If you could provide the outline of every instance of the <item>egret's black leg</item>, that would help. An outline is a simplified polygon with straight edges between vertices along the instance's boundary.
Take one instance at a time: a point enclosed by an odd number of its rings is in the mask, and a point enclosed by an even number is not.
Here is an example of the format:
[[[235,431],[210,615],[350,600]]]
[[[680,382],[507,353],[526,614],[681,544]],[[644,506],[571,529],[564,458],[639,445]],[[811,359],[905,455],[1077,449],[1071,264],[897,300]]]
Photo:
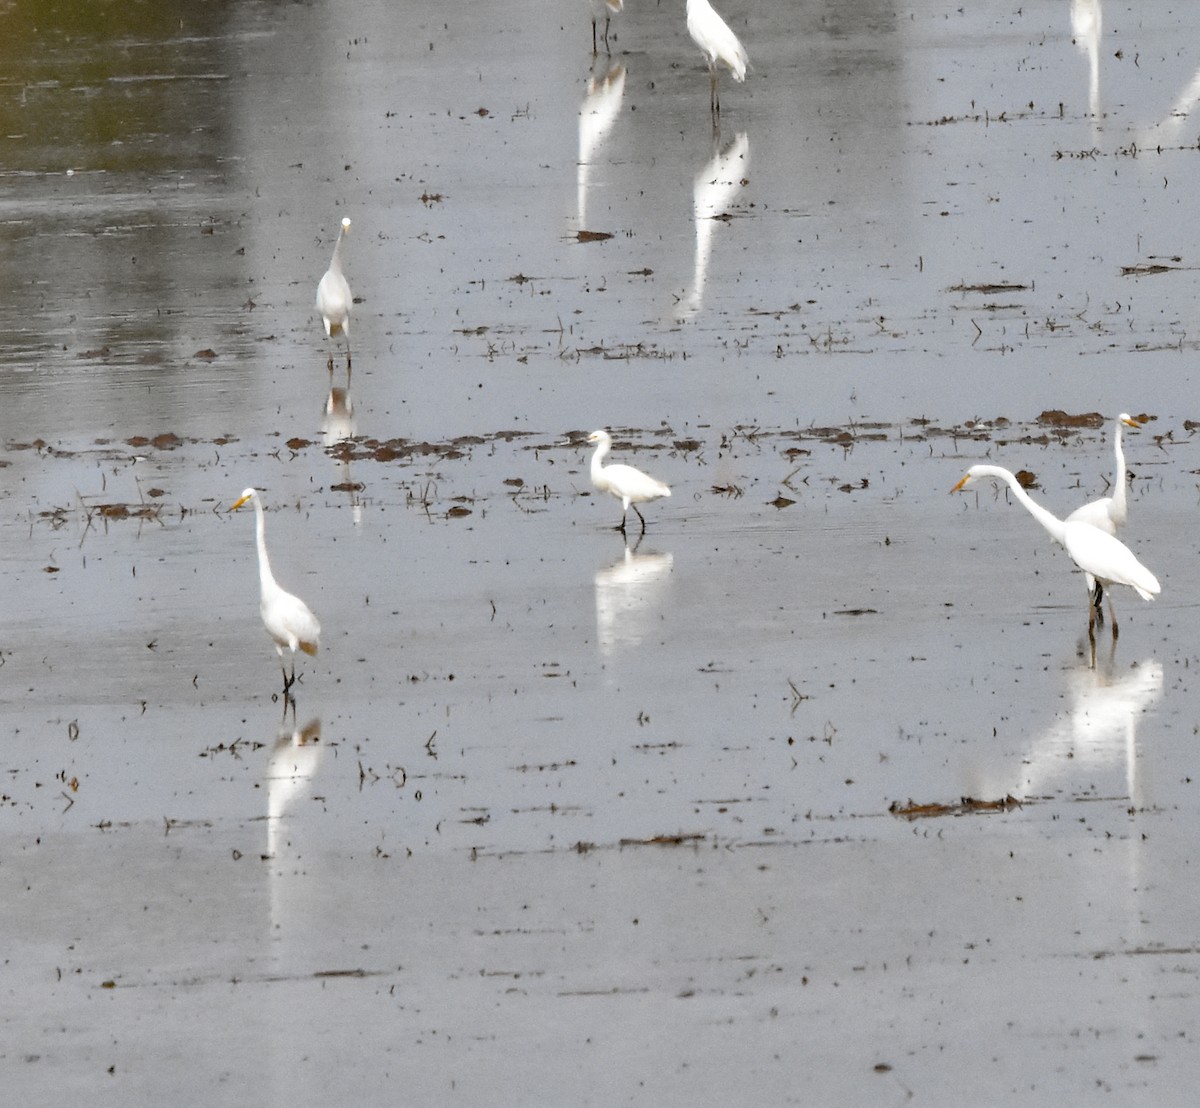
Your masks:
[[[635,504],[634,503],[633,507],[641,523],[641,527],[640,534],[644,534],[646,526],[644,518]]]

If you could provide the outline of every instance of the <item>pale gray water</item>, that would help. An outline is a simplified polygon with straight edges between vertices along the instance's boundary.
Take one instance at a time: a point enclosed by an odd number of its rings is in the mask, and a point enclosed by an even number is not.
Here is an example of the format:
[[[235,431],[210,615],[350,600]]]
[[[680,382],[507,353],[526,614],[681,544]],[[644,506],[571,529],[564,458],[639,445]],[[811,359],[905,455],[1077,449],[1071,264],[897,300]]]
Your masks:
[[[1197,833],[1196,473],[1193,290],[1200,56],[1192,11],[1041,2],[1017,8],[723,3],[754,64],[745,86],[722,82],[723,130],[713,141],[703,65],[683,30],[683,5],[630,2],[593,67],[588,5],[237,4],[1,14],[0,576],[6,584],[0,643],[0,885],[8,919],[0,1066],[12,1102],[537,1104],[1188,1103],[1197,1079],[1197,897],[1189,876]],[[1128,540],[1164,584],[1153,605],[1119,589],[1120,640],[1089,665],[1083,583],[1023,509],[988,489],[946,495],[972,461],[1035,471],[1038,497],[1059,514],[1109,490],[1112,419],[1122,409],[1153,418],[1125,441],[1133,478]],[[224,513],[247,483],[263,487],[275,571],[323,620],[322,654],[303,661],[295,722],[280,723],[278,667],[257,615],[252,515]],[[618,430],[615,455],[671,483],[635,553],[611,532],[621,506],[591,493],[581,434],[603,424]],[[350,412],[339,355],[334,408],[313,295],[343,213],[354,219],[345,266],[357,297]],[[1103,413],[1104,425],[1065,430],[1037,422],[1044,409]],[[910,803],[952,810],[910,821],[888,811]],[[992,813],[956,807],[1010,796],[1023,803]]]

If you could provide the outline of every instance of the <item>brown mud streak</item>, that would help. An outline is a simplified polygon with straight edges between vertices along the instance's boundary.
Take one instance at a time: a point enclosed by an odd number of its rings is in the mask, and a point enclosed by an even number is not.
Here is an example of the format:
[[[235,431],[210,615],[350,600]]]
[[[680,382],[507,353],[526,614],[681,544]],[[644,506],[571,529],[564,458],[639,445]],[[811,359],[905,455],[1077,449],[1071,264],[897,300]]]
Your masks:
[[[922,818],[1003,812],[1023,807],[1025,803],[1009,794],[997,800],[986,801],[964,796],[957,804],[945,804],[937,802],[924,804],[917,804],[910,800],[904,805],[894,801],[887,810],[895,816],[911,820]]]

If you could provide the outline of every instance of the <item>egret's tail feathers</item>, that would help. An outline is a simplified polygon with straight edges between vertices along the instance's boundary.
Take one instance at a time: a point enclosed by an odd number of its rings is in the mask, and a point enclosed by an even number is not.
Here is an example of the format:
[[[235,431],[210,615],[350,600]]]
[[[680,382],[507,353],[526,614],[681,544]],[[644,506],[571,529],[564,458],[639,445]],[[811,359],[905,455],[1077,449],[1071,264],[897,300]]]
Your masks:
[[[1144,576],[1133,582],[1133,587],[1144,600],[1151,601],[1161,590],[1161,586],[1157,579],[1150,571],[1146,570]]]

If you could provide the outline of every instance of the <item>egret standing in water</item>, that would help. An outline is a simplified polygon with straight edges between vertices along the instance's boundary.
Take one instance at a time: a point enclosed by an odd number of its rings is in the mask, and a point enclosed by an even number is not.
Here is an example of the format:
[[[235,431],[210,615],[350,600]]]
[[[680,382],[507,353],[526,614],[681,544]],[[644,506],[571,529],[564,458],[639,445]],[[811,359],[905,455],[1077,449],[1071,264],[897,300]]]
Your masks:
[[[720,106],[718,88],[719,64],[726,65],[735,81],[744,81],[749,60],[745,49],[735,34],[707,0],[687,0],[686,8],[687,30],[706,58],[710,77],[710,109],[715,121],[720,117]]]
[[[256,531],[260,584],[260,613],[266,629],[274,643],[283,669],[284,691],[285,698],[290,695],[290,689],[295,680],[295,652],[300,650],[310,655],[317,655],[320,626],[314,614],[302,600],[281,588],[272,574],[265,539],[265,517],[259,494],[254,488],[247,488],[232,506],[231,511],[238,509],[248,501],[252,501],[256,512]],[[290,677],[283,661],[284,649],[292,652],[292,667]]]
[[[1011,471],[995,465],[973,465],[952,491],[958,492],[971,482],[986,477],[1005,482],[1019,501],[1053,538],[1062,545],[1075,563],[1087,576],[1089,583],[1089,638],[1093,636],[1095,609],[1099,606],[1105,585],[1125,584],[1149,602],[1160,592],[1160,585],[1153,573],[1140,563],[1126,545],[1112,535],[1090,523],[1059,519],[1031,498]],[[1113,637],[1117,638],[1118,628],[1110,597],[1109,603]]]
[[[1120,413],[1115,424],[1114,441],[1115,469],[1113,495],[1088,502],[1068,515],[1066,522],[1088,522],[1113,536],[1126,521],[1128,515],[1127,500],[1127,474],[1122,442],[1122,425],[1137,429],[1143,425],[1126,413]],[[1097,589],[1093,575],[1086,574],[1089,592],[1095,599],[1097,617],[1102,619],[1100,604],[1103,590]]]
[[[1116,419],[1114,440],[1115,470],[1112,496],[1100,498],[1089,502],[1074,511],[1067,517],[1067,521],[1087,522],[1115,536],[1117,528],[1125,523],[1128,515],[1127,498],[1127,473],[1122,441],[1122,425],[1138,430],[1143,424],[1126,413],[1121,413]]]
[[[632,505],[641,523],[641,533],[645,532],[645,519],[636,505],[672,495],[667,485],[628,465],[618,464],[606,466],[602,464],[612,445],[612,438],[608,431],[602,429],[591,432],[586,442],[598,444],[590,462],[590,478],[597,490],[609,493],[623,503],[623,514],[621,524],[617,529],[624,535],[626,528],[626,517],[628,509]]]
[[[341,226],[329,267],[320,280],[316,296],[316,308],[321,316],[326,334],[330,344],[328,369],[333,372],[333,341],[340,337],[345,342],[347,373],[351,367],[350,336],[349,322],[352,305],[352,294],[342,269],[341,253],[343,241],[351,226],[351,220],[345,216],[341,221]]]
[[[609,45],[608,36],[611,17],[623,10],[623,0],[589,0],[592,16],[593,57],[597,57],[597,27],[598,21],[602,16],[604,20],[603,40],[607,53]]]

